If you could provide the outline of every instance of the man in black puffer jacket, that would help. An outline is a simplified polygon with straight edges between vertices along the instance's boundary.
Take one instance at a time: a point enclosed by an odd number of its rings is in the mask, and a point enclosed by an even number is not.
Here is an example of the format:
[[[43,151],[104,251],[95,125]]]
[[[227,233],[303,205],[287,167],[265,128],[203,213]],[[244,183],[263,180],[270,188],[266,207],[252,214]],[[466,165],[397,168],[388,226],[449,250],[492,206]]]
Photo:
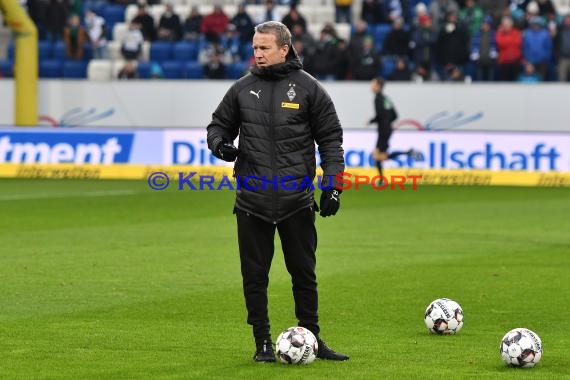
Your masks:
[[[340,205],[340,184],[336,176],[344,170],[343,134],[335,108],[329,96],[317,81],[303,70],[300,60],[292,47],[290,31],[280,22],[269,21],[256,26],[253,41],[255,63],[251,72],[232,85],[215,111],[208,127],[208,145],[215,156],[229,162],[235,161],[234,172],[238,185],[235,208],[244,292],[248,314],[247,322],[252,326],[256,345],[255,362],[275,362],[270,331],[267,292],[269,271],[274,252],[274,237],[276,228],[281,240],[286,266],[292,278],[296,317],[299,325],[309,329],[317,338],[319,345],[317,357],[334,360],[347,360],[348,356],[332,351],[319,337],[317,281],[315,275],[317,236],[315,226],[316,205],[312,183],[316,173],[315,142],[318,146],[324,174],[321,186],[320,215],[324,217],[335,215]],[[239,149],[232,144],[239,133]]]

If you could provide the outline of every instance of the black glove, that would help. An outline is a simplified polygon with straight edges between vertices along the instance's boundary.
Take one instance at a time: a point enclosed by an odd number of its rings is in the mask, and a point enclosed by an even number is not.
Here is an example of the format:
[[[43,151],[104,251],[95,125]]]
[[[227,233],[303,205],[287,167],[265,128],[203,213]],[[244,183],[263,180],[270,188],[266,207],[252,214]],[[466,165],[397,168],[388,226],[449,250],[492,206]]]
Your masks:
[[[223,141],[222,141],[215,150],[214,154],[216,157],[228,162],[234,162],[239,154],[239,150],[233,144]]]
[[[340,195],[342,190],[334,188],[325,190],[321,193],[320,204],[320,210],[321,208],[320,215],[323,217],[332,216],[336,214],[339,209],[340,205]]]

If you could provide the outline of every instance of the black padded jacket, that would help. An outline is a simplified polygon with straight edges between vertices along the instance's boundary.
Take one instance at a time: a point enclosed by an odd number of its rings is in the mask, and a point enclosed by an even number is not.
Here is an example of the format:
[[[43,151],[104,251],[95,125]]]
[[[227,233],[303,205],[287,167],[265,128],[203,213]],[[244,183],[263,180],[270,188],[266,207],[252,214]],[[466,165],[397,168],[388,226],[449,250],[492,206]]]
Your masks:
[[[315,206],[313,189],[306,185],[314,180],[316,174],[315,143],[317,144],[323,172],[322,187],[338,186],[335,176],[344,170],[343,132],[334,105],[330,97],[317,80],[304,71],[295,50],[291,49],[286,62],[263,68],[252,67],[250,72],[232,85],[213,114],[212,121],[207,128],[207,139],[209,148],[214,151],[222,141],[232,142],[239,135],[239,154],[234,167],[234,175],[242,186],[237,189],[235,207],[275,224],[302,209]]]

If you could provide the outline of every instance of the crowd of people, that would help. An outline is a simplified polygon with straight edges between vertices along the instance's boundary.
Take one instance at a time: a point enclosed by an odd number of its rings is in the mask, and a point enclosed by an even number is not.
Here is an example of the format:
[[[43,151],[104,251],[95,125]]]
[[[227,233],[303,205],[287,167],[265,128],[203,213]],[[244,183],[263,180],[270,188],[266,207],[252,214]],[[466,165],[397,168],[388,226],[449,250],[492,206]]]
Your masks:
[[[318,36],[309,33],[308,22],[298,7],[302,0],[254,0],[241,3],[235,15],[227,15],[220,4],[215,3],[211,14],[200,14],[199,6],[192,6],[186,18],[176,13],[171,2],[165,2],[165,10],[157,24],[148,11],[148,6],[158,1],[152,0],[138,6],[138,10],[121,42],[121,56],[129,61],[141,59],[143,43],[161,41],[195,41],[200,48],[196,58],[203,66],[205,79],[227,78],[226,67],[235,62],[252,62],[251,40],[254,26],[266,21],[282,21],[293,34],[293,44],[306,70],[320,80],[370,80],[380,74],[389,80],[446,81],[519,81],[524,82],[567,81],[570,68],[570,15],[559,14],[553,0],[436,0],[427,1],[399,0],[361,0],[359,17],[355,17],[353,0],[335,0],[335,22],[325,23]],[[86,4],[82,6],[80,1],[52,0],[40,7],[46,0],[28,0],[27,7],[32,19],[40,26],[41,38],[65,42],[67,59],[83,59],[83,46],[90,45],[93,58],[109,59],[108,40],[110,34],[105,19]],[[350,39],[341,37],[334,26],[339,23],[349,23],[351,27]],[[263,3],[266,11],[253,17],[248,12],[249,3]],[[289,4],[289,12],[283,17],[277,12],[275,6]],[[125,77],[137,77],[130,64],[131,75]]]

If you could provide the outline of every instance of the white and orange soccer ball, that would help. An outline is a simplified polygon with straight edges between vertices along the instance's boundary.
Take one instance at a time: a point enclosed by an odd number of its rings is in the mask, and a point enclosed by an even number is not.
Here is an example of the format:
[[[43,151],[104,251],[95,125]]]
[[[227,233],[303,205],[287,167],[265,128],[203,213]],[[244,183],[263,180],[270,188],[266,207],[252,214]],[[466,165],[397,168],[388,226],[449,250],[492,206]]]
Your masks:
[[[282,363],[289,364],[311,364],[316,358],[318,347],[317,340],[313,333],[304,327],[297,326],[295,327],[291,327],[282,332],[277,338],[276,343],[276,352],[277,356]]]

